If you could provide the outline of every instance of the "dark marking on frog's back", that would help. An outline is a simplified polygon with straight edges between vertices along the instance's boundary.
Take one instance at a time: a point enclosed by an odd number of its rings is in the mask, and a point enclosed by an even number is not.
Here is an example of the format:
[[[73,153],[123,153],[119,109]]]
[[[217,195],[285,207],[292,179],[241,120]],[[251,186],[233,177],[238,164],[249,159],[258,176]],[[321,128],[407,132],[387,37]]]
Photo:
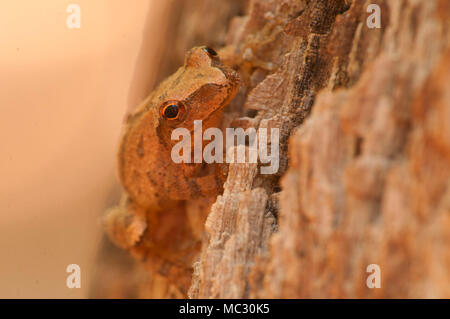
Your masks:
[[[141,135],[137,146],[137,149],[136,149],[138,157],[142,158],[145,155],[143,143],[143,135]]]
[[[152,184],[153,186],[157,186],[157,185],[155,181],[152,177],[151,171],[150,173],[149,171],[147,172],[146,173],[147,178],[151,185]]]
[[[175,89],[178,86],[186,71],[186,69],[183,69],[183,70],[179,76],[172,82],[171,89]]]

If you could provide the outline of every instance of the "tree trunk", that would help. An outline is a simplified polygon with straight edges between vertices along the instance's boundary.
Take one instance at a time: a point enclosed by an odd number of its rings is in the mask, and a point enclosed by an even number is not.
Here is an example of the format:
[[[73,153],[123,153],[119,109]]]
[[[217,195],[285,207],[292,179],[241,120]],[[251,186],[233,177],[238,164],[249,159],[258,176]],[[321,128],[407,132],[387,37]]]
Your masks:
[[[223,194],[217,197],[211,209],[188,203],[192,227],[205,231],[188,295],[192,298],[279,298],[450,297],[450,89],[450,3],[446,0],[303,0],[252,0],[243,6],[241,1],[183,0],[183,10],[179,14],[180,28],[175,31],[178,42],[176,53],[194,45],[205,44],[226,45],[220,53],[242,73],[243,85],[227,114],[246,127],[280,128],[280,162],[277,174],[261,174],[261,164],[230,164]],[[366,281],[372,272],[371,264],[379,265],[381,288],[370,288]],[[368,28],[376,11],[366,12],[371,3],[380,7],[381,28]],[[202,214],[208,215],[205,224],[203,218],[191,219]]]

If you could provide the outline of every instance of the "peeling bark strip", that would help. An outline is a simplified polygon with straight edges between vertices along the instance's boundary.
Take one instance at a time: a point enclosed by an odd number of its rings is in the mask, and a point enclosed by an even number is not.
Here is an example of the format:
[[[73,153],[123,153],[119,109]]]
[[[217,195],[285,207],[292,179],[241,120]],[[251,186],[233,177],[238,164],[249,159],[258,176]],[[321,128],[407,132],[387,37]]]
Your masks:
[[[190,297],[211,298],[275,297],[279,298],[316,297],[450,297],[450,117],[449,74],[450,64],[449,9],[446,1],[393,0],[389,1],[333,1],[255,0],[249,2],[247,16],[234,19],[227,39],[240,61],[237,65],[248,82],[240,101],[247,110],[257,110],[256,118],[248,119],[249,125],[280,127],[282,191],[277,196],[279,177],[257,175],[255,164],[232,164],[224,192],[213,206],[206,222],[207,235],[190,290]],[[366,6],[372,3],[381,6],[382,29],[368,29]],[[368,289],[366,267],[373,262],[381,267],[381,289]],[[289,139],[289,165],[286,159]]]

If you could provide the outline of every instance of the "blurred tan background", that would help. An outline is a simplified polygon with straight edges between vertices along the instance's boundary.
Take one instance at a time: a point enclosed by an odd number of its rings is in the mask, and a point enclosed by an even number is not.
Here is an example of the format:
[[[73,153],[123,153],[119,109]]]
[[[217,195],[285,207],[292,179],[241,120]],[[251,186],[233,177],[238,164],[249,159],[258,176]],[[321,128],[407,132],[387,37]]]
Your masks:
[[[149,91],[153,84],[154,68],[162,58],[161,45],[167,25],[166,15],[172,1],[146,0],[132,1],[116,0],[74,1],[52,0],[3,0],[0,5],[0,134],[1,138],[0,149],[0,298],[87,297],[95,259],[102,232],[99,219],[105,208],[116,200],[120,191],[115,175],[115,156],[122,120],[126,110],[138,103]],[[73,263],[80,265],[82,278],[81,289],[66,288],[66,266]],[[77,3],[81,9],[81,29],[70,29],[66,27],[67,7],[71,3]]]

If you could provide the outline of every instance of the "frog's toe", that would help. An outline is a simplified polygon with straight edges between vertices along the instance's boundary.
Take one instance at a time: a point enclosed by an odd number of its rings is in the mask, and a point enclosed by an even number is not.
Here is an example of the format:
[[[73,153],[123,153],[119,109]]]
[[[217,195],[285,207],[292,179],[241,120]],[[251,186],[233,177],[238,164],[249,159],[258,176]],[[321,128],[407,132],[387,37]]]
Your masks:
[[[124,249],[128,249],[135,246],[141,239],[147,227],[146,219],[142,216],[138,216],[121,207],[113,207],[106,212],[104,219],[104,224],[109,238],[118,246]]]

